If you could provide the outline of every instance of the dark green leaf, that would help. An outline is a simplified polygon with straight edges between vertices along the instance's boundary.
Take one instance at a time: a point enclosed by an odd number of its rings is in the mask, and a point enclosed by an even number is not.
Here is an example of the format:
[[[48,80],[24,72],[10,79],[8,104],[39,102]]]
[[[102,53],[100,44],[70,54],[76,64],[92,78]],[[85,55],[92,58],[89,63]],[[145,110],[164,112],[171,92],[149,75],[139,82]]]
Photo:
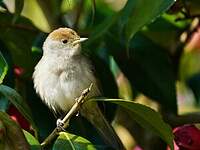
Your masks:
[[[125,24],[125,30],[126,38],[128,41],[129,42],[136,32],[140,30],[140,28],[144,26],[145,24],[149,23],[159,16],[171,6],[175,1],[176,0],[156,0],[152,2],[153,1],[146,0],[140,1],[142,0],[128,0],[128,1],[125,7],[122,11],[122,18],[124,18]]]
[[[18,93],[13,89],[9,87],[4,85],[0,85],[0,91],[1,95],[2,95],[12,103],[20,112],[26,119],[30,122],[34,129],[36,129],[36,126],[32,118],[32,115],[28,106],[26,103]]]
[[[15,0],[15,8],[14,17],[12,22],[15,23],[18,18],[20,15],[23,9],[24,4],[24,0]]]
[[[170,51],[172,48],[173,47],[177,45],[178,44],[177,40],[178,42],[180,35],[183,31],[183,29],[181,29],[185,27],[179,27],[174,24],[168,20],[163,17],[159,17],[156,21],[147,26],[147,29],[144,31],[143,32],[148,38],[158,45],[163,47],[167,49],[166,50]],[[173,15],[169,16],[168,14],[168,17],[170,17]],[[180,21],[179,22],[180,24]],[[182,23],[183,25],[183,22]]]
[[[162,108],[163,107],[167,109],[176,113],[177,109],[176,101],[175,78],[174,74],[173,69],[170,58],[166,52],[166,50],[154,43],[143,35],[138,33],[130,42],[130,46],[128,56],[125,52],[125,46],[120,46],[118,42],[112,37],[106,41],[108,41],[108,46],[112,52],[115,60],[119,66],[123,73],[124,73],[131,83],[132,87],[136,88],[140,92],[162,104]],[[113,44],[109,44],[111,39]]]
[[[96,149],[91,142],[84,138],[76,135],[70,134],[65,132],[61,132],[58,134],[60,134],[56,141],[55,142],[53,148],[53,150],[59,150],[63,149],[64,150],[64,149],[69,150],[96,150]]]
[[[104,20],[102,23],[95,27],[91,34],[87,43],[88,45],[92,43],[96,40],[102,37],[102,35],[103,37],[106,32],[107,34],[107,32],[111,26],[115,23],[118,17],[118,15],[115,15],[111,16]]]
[[[38,140],[28,132],[24,130],[23,130],[25,137],[31,147],[31,150],[41,150],[42,149],[40,144]]]
[[[93,99],[96,101],[101,101],[114,103],[126,109],[132,113],[132,119],[133,119],[138,122],[141,126],[148,130],[150,130],[160,137],[161,138],[168,144],[170,145],[171,149],[172,150],[174,149],[173,144],[173,134],[171,129],[169,125],[165,123],[161,117],[161,115],[152,109],[148,107],[141,104],[135,103],[131,101],[126,100],[114,99]]]
[[[6,112],[7,108],[8,110],[9,105],[9,101],[3,96],[2,95],[1,93],[0,95],[0,111]]]
[[[32,24],[29,20],[23,17],[19,17],[16,22],[15,24],[12,24],[13,15],[5,13],[0,13],[0,39],[10,52],[10,53],[12,56],[13,61],[16,66],[18,66],[22,67],[29,76],[31,76],[33,69],[34,64],[35,66],[35,62],[33,60],[31,50],[32,45],[35,38],[38,33],[38,31]]]
[[[8,66],[5,59],[4,58],[0,50],[0,85],[2,83],[5,76],[8,70]]]

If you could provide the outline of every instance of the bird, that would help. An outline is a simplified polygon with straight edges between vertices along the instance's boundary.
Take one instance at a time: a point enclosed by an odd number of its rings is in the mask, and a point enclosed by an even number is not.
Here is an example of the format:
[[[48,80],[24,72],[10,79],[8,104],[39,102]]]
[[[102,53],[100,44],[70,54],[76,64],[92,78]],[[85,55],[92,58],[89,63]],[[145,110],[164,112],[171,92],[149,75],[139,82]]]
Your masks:
[[[66,27],[61,27],[56,29],[49,34],[44,42],[43,47],[43,53],[42,57],[37,64],[34,69],[33,76],[34,87],[36,91],[42,100],[54,113],[59,114],[66,114],[70,109],[76,101],[75,99],[80,96],[83,90],[89,87],[92,82],[93,86],[87,98],[87,100],[93,97],[102,96],[102,93],[98,84],[95,76],[93,72],[93,67],[89,59],[82,53],[81,43],[87,40],[87,38],[83,38],[78,35],[74,30]],[[97,102],[92,102],[83,103],[80,109],[80,114],[88,120],[97,130],[103,138],[105,142],[112,148],[116,150],[123,150],[124,148],[119,138],[112,127],[107,121],[98,106]]]

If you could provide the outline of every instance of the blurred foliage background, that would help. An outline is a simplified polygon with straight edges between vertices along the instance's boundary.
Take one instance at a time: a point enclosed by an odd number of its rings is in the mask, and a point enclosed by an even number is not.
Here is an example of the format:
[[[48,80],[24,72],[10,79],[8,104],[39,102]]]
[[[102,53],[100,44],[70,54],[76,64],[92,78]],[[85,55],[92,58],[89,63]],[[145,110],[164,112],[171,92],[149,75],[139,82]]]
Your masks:
[[[11,149],[19,149],[20,145],[24,145],[23,149],[28,149],[26,145],[31,145],[31,149],[41,149],[40,143],[48,136],[55,126],[56,119],[36,94],[33,88],[32,77],[34,67],[42,56],[42,45],[49,32],[59,27],[70,27],[77,31],[81,36],[90,38],[87,42],[83,44],[83,50],[91,59],[94,65],[104,93],[104,96],[111,99],[122,99],[136,102],[132,104],[121,101],[112,103],[106,102],[103,111],[107,118],[111,122],[126,148],[129,150],[140,147],[145,150],[165,150],[168,144],[172,146],[173,139],[171,130],[163,121],[163,120],[173,128],[187,124],[195,124],[200,122],[200,25],[199,21],[200,17],[200,4],[199,0],[158,0],[151,1],[147,0],[0,0],[0,83],[0,125],[0,141],[0,150],[8,147]],[[95,128],[80,116],[72,118],[68,132],[73,134],[68,134],[68,139],[65,139],[66,134],[62,133],[50,149],[64,149],[69,145],[59,142],[59,138],[68,141],[72,139],[75,149],[81,149],[76,147],[78,142],[85,143],[91,142],[93,146],[89,146],[82,149],[104,149],[105,144],[101,138],[96,132]],[[14,121],[10,120],[9,116],[20,124],[20,128]],[[73,141],[75,135],[79,136],[78,141]],[[9,133],[4,129],[10,129]],[[12,135],[13,131],[18,134]],[[19,139],[18,144],[15,139]],[[135,105],[139,103],[143,105]],[[158,118],[159,122],[155,122]],[[26,139],[22,136],[26,135]]]

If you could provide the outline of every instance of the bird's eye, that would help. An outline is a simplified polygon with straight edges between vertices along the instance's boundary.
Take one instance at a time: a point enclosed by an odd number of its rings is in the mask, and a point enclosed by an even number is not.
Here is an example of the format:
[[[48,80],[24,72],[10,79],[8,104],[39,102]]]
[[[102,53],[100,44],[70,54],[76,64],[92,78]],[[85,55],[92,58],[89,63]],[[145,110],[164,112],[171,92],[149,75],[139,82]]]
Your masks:
[[[65,40],[62,41],[63,44],[65,44],[69,41],[65,39]]]

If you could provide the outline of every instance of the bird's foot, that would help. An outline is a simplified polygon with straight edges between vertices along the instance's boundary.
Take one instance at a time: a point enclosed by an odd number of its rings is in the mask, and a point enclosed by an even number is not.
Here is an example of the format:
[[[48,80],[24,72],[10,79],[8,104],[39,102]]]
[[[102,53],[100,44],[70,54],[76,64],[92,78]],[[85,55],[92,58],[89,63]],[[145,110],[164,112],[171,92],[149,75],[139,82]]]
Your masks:
[[[75,98],[75,102],[78,103],[78,98]]]
[[[66,131],[64,128],[64,123],[60,118],[58,119],[57,119],[56,123],[58,131],[60,132],[61,131]]]

